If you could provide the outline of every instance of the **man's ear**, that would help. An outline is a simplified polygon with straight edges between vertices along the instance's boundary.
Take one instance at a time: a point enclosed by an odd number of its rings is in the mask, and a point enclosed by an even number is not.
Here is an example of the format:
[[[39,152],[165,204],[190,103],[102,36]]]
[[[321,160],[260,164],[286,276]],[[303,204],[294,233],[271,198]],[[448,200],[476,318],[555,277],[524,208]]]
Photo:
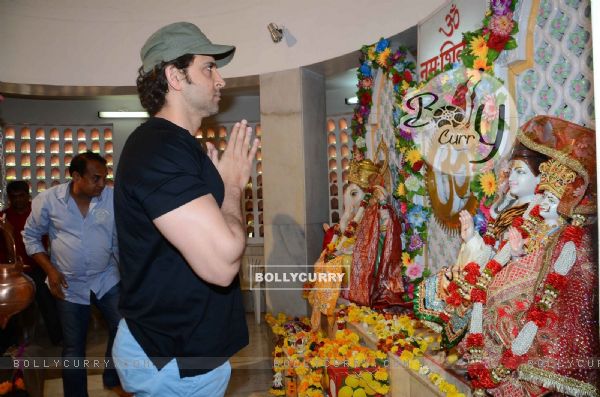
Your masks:
[[[80,172],[74,171],[71,176],[71,179],[75,182],[79,181],[81,179],[81,175],[78,173]]]
[[[170,89],[177,90],[181,90],[181,81],[186,79],[185,77],[180,69],[171,64],[165,67],[164,73]]]

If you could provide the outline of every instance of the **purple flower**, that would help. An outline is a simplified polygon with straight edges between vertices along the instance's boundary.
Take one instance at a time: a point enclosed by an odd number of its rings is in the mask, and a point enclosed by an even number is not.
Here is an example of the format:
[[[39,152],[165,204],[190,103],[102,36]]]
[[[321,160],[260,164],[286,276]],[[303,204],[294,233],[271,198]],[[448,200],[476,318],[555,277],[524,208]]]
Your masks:
[[[359,108],[359,114],[365,118],[369,116],[370,112],[370,108],[366,106],[361,105]]]
[[[412,135],[410,131],[400,128],[398,133],[401,138],[405,140],[412,140]]]
[[[405,58],[407,53],[406,50],[402,49],[400,49],[396,52],[395,56],[397,59],[401,59]]]
[[[487,231],[487,220],[485,216],[482,212],[478,211],[473,218],[474,224],[475,229],[482,235]]]
[[[491,7],[495,15],[505,15],[512,10],[510,8],[512,1],[513,0],[492,0],[491,3]]]
[[[408,251],[412,252],[417,250],[423,246],[423,242],[419,235],[417,234],[413,234],[410,239],[410,243],[408,249]]]

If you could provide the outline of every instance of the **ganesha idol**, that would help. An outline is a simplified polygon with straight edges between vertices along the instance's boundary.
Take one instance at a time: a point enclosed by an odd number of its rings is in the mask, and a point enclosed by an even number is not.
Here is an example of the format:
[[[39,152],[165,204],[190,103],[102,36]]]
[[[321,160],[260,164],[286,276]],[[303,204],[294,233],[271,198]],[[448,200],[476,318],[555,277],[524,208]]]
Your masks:
[[[339,223],[327,230],[324,242],[324,249],[315,265],[315,272],[345,273],[342,281],[318,281],[309,295],[309,300],[313,307],[311,322],[314,330],[320,326],[321,313],[326,315],[331,323],[337,299],[340,295],[356,304],[382,309],[387,307],[401,304],[404,290],[400,264],[401,256],[400,224],[390,202],[390,195],[385,187],[384,176],[387,169],[387,161],[377,165],[370,160],[366,159],[359,161],[353,160],[350,165],[348,184],[344,191],[344,211]]]

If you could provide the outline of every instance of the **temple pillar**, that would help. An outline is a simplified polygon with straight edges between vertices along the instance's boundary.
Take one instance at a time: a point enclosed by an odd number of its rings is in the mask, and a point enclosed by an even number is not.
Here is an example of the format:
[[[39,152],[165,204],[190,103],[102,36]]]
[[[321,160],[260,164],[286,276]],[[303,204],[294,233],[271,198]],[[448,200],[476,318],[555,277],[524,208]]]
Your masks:
[[[266,272],[274,274],[281,281],[266,282],[266,300],[267,310],[275,314],[281,312],[294,316],[308,315],[308,305],[301,292],[303,282],[290,280],[293,274],[306,273],[311,270],[320,253],[323,235],[322,224],[328,221],[328,185],[327,181],[325,89],[324,76],[307,69],[302,68],[260,75],[260,106],[262,135],[264,246]]]

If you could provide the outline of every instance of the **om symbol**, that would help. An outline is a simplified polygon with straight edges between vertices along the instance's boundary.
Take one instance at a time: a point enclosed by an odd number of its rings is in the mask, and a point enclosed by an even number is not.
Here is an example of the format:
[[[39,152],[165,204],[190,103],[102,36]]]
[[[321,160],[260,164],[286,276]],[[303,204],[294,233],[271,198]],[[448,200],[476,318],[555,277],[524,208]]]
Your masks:
[[[448,37],[451,37],[453,34],[455,29],[458,29],[460,21],[459,11],[454,3],[453,3],[449,12],[445,17],[446,23],[449,29],[449,32],[444,31],[443,27],[440,27],[438,31]]]

